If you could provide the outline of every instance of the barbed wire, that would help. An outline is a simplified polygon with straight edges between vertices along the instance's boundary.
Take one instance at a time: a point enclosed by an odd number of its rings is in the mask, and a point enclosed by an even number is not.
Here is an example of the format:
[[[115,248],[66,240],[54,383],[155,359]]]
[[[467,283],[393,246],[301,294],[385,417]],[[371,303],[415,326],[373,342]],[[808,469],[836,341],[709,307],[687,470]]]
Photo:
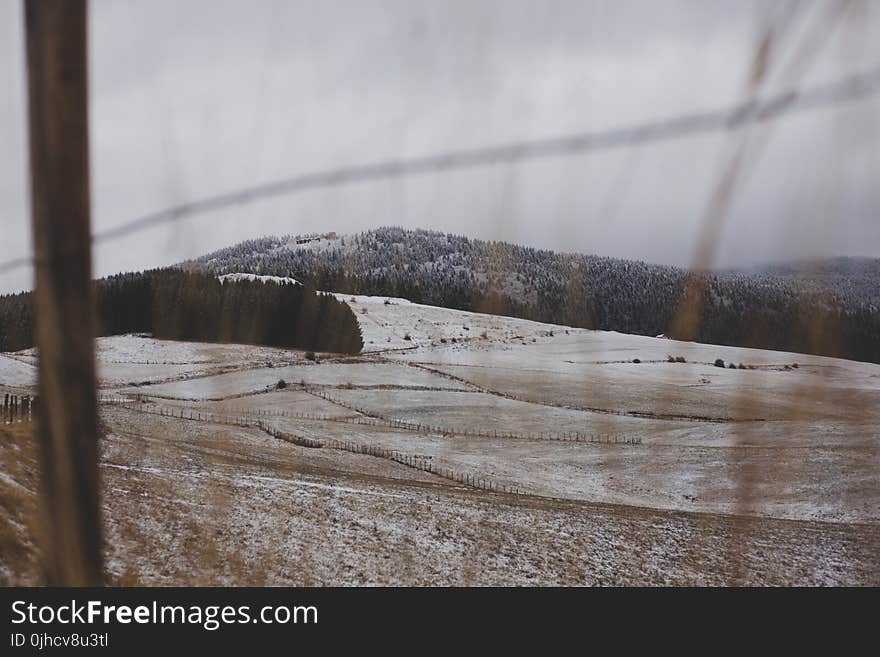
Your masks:
[[[880,93],[880,65],[866,71],[801,91],[795,88],[763,99],[753,98],[725,109],[695,113],[597,132],[581,133],[539,140],[523,141],[493,146],[444,152],[410,159],[395,159],[302,174],[182,204],[140,216],[115,227],[98,232],[93,237],[93,244],[109,242],[166,224],[173,223],[198,215],[263,199],[289,195],[315,189],[341,186],[364,182],[579,154],[628,146],[644,145],[719,131],[734,131],[746,125],[777,119],[787,114],[819,109],[874,96]],[[0,275],[41,263],[33,257],[22,257],[0,263]]]

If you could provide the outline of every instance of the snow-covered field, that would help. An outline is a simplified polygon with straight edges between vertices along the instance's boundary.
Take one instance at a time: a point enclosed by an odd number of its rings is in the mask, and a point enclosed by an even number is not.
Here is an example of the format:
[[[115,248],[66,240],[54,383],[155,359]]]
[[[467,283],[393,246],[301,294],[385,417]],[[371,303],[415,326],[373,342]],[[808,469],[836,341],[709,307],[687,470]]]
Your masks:
[[[357,417],[357,413],[308,393],[300,389],[284,389],[263,394],[229,398],[224,400],[195,402],[170,399],[163,399],[163,404],[195,409],[210,413],[238,416],[248,416],[263,413],[277,413],[318,415],[331,418]]]
[[[576,332],[580,330],[506,317],[461,311],[413,303],[405,299],[336,294],[337,298],[348,303],[358,318],[364,341],[364,352],[382,352],[390,350],[426,350],[443,347],[444,352],[450,352],[495,349],[502,345],[511,345],[539,339],[551,333]]]
[[[26,358],[14,355],[0,353],[0,392],[4,389],[14,390],[22,388],[27,388],[36,385],[36,365]]]
[[[466,384],[448,380],[420,369],[408,367],[404,364],[377,362],[355,362],[345,363],[324,362],[292,366],[254,368],[235,372],[125,390],[129,393],[138,393],[152,396],[196,400],[214,400],[267,390],[275,386],[282,380],[286,383],[313,386],[359,387],[388,385],[459,390],[469,388]]]
[[[113,487],[138,502],[141,521],[116,519],[109,535],[133,549],[152,531],[167,538],[150,540],[154,554],[170,554],[213,522],[223,572],[212,581],[262,583],[242,575],[259,560],[268,583],[332,583],[719,582],[880,583],[880,366],[843,360],[576,329],[413,304],[405,300],[337,295],[352,306],[364,334],[365,352],[357,358],[321,354],[312,362],[300,352],[247,346],[163,342],[133,335],[98,339],[99,374],[104,393],[154,401],[142,409],[220,414],[325,443],[324,450],[305,449],[271,437],[263,430],[223,425],[217,418],[188,420],[104,406],[108,430],[105,476]],[[658,553],[611,579],[601,552],[665,540]],[[0,387],[33,385],[33,353],[0,356]],[[186,557],[148,563],[137,575],[155,583],[189,582]],[[339,450],[332,441],[390,452],[442,470],[441,477],[385,458]],[[727,539],[741,541],[748,566],[732,575],[709,554],[723,554]],[[311,561],[310,569],[291,572],[273,555],[273,540]],[[493,494],[460,483],[449,474],[505,485],[519,494]],[[501,531],[477,537],[467,523],[492,525],[529,542],[514,549]],[[380,564],[363,555],[341,559],[322,532],[354,550],[374,550]],[[376,545],[383,541],[411,551],[410,565],[386,563],[399,557]],[[699,559],[676,560],[669,551],[693,544]],[[560,563],[538,565],[534,560],[543,549],[559,555]],[[750,542],[778,552],[763,566]],[[595,534],[605,521],[619,539],[609,543]],[[446,554],[448,565],[429,567],[432,550]],[[121,555],[113,567],[122,582],[125,576]],[[219,501],[202,492],[209,482],[218,491]],[[745,521],[751,529],[742,537],[731,533]],[[166,502],[170,515],[163,518],[157,508]],[[716,358],[737,369],[715,367]]]

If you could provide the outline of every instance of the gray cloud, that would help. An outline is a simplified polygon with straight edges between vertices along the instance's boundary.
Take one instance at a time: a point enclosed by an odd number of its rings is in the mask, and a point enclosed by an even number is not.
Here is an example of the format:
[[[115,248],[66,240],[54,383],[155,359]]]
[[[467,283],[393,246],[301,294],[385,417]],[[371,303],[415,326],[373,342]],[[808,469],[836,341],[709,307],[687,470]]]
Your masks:
[[[151,210],[293,174],[378,160],[612,127],[691,111],[722,107],[741,99],[760,27],[779,3],[720,1],[608,2],[527,0],[338,2],[133,2],[94,0],[90,20],[94,225],[103,230]],[[256,235],[328,229],[354,231],[381,224],[427,227],[542,246],[681,264],[691,261],[698,226],[731,136],[717,134],[641,148],[311,192],[227,211],[99,247],[96,258],[97,274],[166,264]],[[880,256],[877,101],[784,119],[771,136],[770,146],[734,203],[718,254],[719,266],[838,253]],[[19,2],[0,3],[0,105],[0,209],[4,259],[25,253],[29,246],[24,120],[23,45]],[[880,7],[864,1],[836,31],[805,81],[825,81],[880,63]],[[776,65],[783,67],[828,2],[804,2]],[[29,286],[29,274],[0,278],[0,291]],[[767,90],[781,88],[783,81],[770,76]]]

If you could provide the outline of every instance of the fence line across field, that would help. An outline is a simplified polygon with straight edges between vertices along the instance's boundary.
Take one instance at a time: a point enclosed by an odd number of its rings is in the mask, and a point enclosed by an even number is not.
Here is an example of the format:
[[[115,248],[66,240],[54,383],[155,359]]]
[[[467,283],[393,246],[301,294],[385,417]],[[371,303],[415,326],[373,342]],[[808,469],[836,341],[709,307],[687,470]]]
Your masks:
[[[641,437],[629,437],[618,434],[582,433],[578,431],[525,433],[507,432],[459,429],[415,423],[388,417],[335,398],[324,392],[307,388],[305,392],[375,420],[382,426],[387,426],[391,428],[400,428],[425,433],[437,433],[449,435],[458,435],[489,438],[505,438],[573,442],[597,442],[634,445],[642,443]],[[349,421],[353,420],[343,418],[338,421]],[[353,423],[358,424],[359,418],[355,418]]]
[[[38,405],[38,398],[30,395],[18,395],[5,393],[3,399],[2,414],[3,424],[9,424],[23,422],[31,422],[36,416],[36,412]]]
[[[312,448],[328,448],[387,459],[408,467],[432,474],[470,487],[492,492],[511,494],[527,494],[521,488],[476,474],[465,472],[458,472],[450,468],[436,465],[427,457],[409,454],[375,445],[370,445],[329,438],[320,440],[282,431],[261,420],[244,417],[198,411],[181,407],[169,407],[121,398],[105,399],[101,402],[117,404],[134,411],[178,419],[209,422],[246,428],[257,428],[274,437],[300,446]]]
[[[360,414],[365,417],[343,417],[320,414],[270,409],[250,409],[238,407],[227,409],[230,413],[240,415],[331,422],[362,426],[382,427],[410,431],[423,434],[434,434],[469,437],[566,442],[595,443],[627,445],[642,445],[642,438],[638,436],[629,436],[621,434],[605,434],[598,432],[565,431],[527,432],[523,433],[490,431],[475,429],[460,429],[412,422],[383,416],[336,399],[323,392],[308,390],[310,394]],[[102,403],[122,403],[132,400],[126,397],[110,398],[106,397],[101,399]]]

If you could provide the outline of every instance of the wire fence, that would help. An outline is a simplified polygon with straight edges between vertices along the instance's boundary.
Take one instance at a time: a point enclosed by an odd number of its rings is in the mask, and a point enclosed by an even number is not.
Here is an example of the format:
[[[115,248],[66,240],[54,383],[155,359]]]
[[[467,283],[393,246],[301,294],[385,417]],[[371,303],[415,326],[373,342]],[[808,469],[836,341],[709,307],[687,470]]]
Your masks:
[[[123,398],[104,398],[101,403],[118,405],[130,410],[171,418],[247,428],[257,428],[275,438],[300,446],[310,448],[328,448],[390,460],[407,467],[435,475],[470,487],[492,492],[510,494],[528,494],[520,487],[488,477],[479,473],[463,472],[435,463],[431,456],[415,455],[373,444],[367,444],[330,438],[320,440],[285,431],[271,425],[265,420],[233,415],[206,412],[180,407],[171,407]]]
[[[176,223],[195,216],[264,199],[290,195],[316,189],[333,188],[365,182],[488,166],[499,166],[517,162],[643,145],[703,134],[737,130],[746,125],[767,122],[795,112],[810,111],[873,97],[880,93],[880,66],[841,79],[802,90],[797,87],[761,99],[753,97],[730,107],[708,112],[694,113],[596,132],[580,133],[538,140],[524,141],[473,149],[443,152],[418,158],[390,160],[331,170],[306,173],[186,203],[137,217],[94,235],[93,243],[107,243],[163,225]],[[16,258],[0,263],[0,275],[43,263],[38,259],[30,256]]]
[[[376,423],[376,426],[385,426],[390,428],[401,429],[422,433],[430,433],[488,438],[497,438],[602,443],[629,445],[640,445],[642,441],[641,437],[618,434],[606,434],[595,432],[566,431],[516,432],[479,429],[453,428],[408,421],[389,417],[331,396],[326,392],[314,389],[305,389],[307,393],[362,415]]]
[[[479,429],[453,428],[445,426],[414,422],[387,417],[335,398],[322,391],[307,389],[306,392],[324,400],[359,414],[359,417],[350,417],[275,409],[253,409],[242,407],[233,407],[225,410],[239,418],[279,418],[338,423],[359,426],[379,427],[430,435],[521,440],[572,442],[631,446],[642,445],[642,437],[623,434],[582,431],[515,432]],[[134,399],[139,403],[156,403],[145,397],[105,397],[100,398],[101,403],[116,404],[129,404]],[[196,410],[190,419],[203,419],[203,417],[220,417],[224,415]]]
[[[69,138],[62,129],[58,141],[34,140],[31,180],[34,200],[49,199],[45,204],[33,202],[36,245],[49,236],[38,257],[24,256],[0,263],[0,275],[33,266],[44,279],[37,286],[49,301],[63,300],[64,315],[40,310],[41,320],[52,327],[51,340],[61,347],[42,350],[47,370],[55,372],[60,384],[49,388],[42,403],[30,396],[6,395],[3,408],[4,423],[31,421],[37,408],[49,419],[43,422],[43,480],[56,484],[45,497],[53,517],[66,522],[45,523],[47,527],[75,528],[70,541],[63,530],[48,534],[47,552],[55,556],[49,582],[76,585],[101,583],[97,462],[96,441],[91,391],[85,404],[76,396],[94,381],[91,334],[73,319],[91,316],[75,304],[87,302],[89,295],[73,286],[59,288],[71,293],[56,295],[59,280],[81,281],[73,253],[88,258],[91,244],[107,243],[166,225],[175,225],[189,218],[255,201],[319,189],[449,171],[492,166],[644,145],[775,121],[792,113],[829,107],[875,96],[880,92],[880,67],[841,80],[801,90],[798,85],[766,98],[749,97],[745,102],[715,111],[682,115],[600,132],[584,133],[431,154],[421,157],[372,162],[350,167],[304,173],[151,212],[90,235],[88,229],[88,179],[87,138]],[[482,474],[458,471],[437,464],[432,457],[346,440],[308,437],[281,430],[270,417],[288,417],[369,425],[429,434],[637,445],[642,438],[574,431],[518,433],[481,429],[454,429],[392,418],[364,409],[320,391],[310,391],[315,396],[357,413],[360,417],[344,418],[262,409],[238,415],[213,413],[193,408],[164,406],[122,397],[103,397],[100,401],[160,416],[256,428],[280,440],[310,448],[330,448],[382,458],[475,488],[502,493],[524,493],[522,489]],[[28,22],[28,59],[45,53],[46,65],[31,65],[31,134],[54,134],[53,128],[88,127],[85,98],[85,68],[85,57],[71,58],[58,67],[57,53],[85,52],[85,14],[80,1],[79,28],[52,33],[52,25],[75,26],[72,21],[35,20],[48,8],[55,12],[74,3],[34,4]],[[756,156],[744,148],[736,149],[728,175],[722,176],[703,225],[708,226],[695,267],[712,260],[716,246],[727,208],[736,191],[740,162],[749,161],[754,172]],[[736,512],[748,509],[754,483],[747,472],[736,484],[740,495]],[[39,48],[38,37],[51,44],[66,32],[74,33],[80,48]],[[687,295],[679,315],[698,317],[702,291],[692,304]],[[51,93],[59,80],[43,79],[44,72],[60,78],[69,94]],[[86,220],[77,234],[74,222],[60,220],[69,216]],[[62,175],[46,176],[54,159]],[[818,23],[820,34],[831,33],[823,21]],[[75,563],[76,555],[85,555],[85,566]],[[811,39],[805,44],[810,52],[818,51]],[[75,455],[70,464],[58,455]],[[79,193],[62,193],[66,187]]]

